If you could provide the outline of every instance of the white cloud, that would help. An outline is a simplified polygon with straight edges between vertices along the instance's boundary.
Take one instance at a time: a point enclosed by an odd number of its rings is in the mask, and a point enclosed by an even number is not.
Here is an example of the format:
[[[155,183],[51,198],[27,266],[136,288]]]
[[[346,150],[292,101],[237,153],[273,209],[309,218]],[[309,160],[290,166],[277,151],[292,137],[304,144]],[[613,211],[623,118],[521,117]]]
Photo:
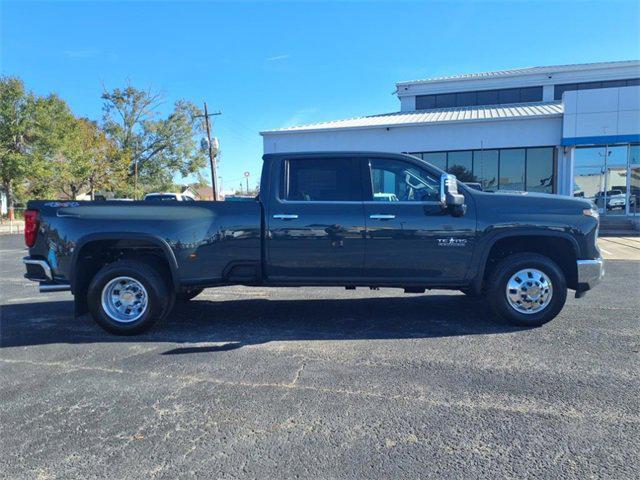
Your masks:
[[[290,54],[282,54],[280,55],[269,57],[265,60],[268,62],[271,62],[283,60],[290,58]]]

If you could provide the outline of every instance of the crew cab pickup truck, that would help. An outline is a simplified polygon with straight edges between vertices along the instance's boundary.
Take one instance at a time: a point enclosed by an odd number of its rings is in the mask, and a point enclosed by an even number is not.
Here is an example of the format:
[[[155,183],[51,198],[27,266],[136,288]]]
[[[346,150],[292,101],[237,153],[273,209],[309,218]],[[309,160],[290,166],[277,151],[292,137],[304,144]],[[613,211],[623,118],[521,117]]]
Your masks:
[[[588,200],[533,193],[491,193],[469,188],[438,168],[409,155],[364,152],[265,154],[259,196],[252,202],[87,202],[31,201],[25,216],[25,238],[30,254],[24,260],[27,278],[39,282],[41,292],[69,290],[74,294],[76,314],[90,313],[97,323],[114,334],[134,334],[148,329],[172,309],[175,301],[187,301],[205,288],[236,284],[252,286],[281,286],[398,287],[409,293],[421,293],[428,289],[451,289],[487,299],[496,314],[517,325],[534,326],[548,322],[561,311],[569,288],[579,297],[599,282],[605,270],[597,244],[598,210]]]

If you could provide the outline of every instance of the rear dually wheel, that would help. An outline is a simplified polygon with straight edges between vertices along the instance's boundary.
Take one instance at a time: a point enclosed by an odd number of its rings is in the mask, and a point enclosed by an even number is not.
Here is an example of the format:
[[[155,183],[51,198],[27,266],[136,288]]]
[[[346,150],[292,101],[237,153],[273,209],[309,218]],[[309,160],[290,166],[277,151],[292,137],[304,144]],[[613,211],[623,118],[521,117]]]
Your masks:
[[[112,333],[120,335],[129,335],[141,333],[149,329],[157,322],[164,317],[173,301],[174,292],[168,287],[167,282],[162,273],[147,262],[136,260],[121,260],[102,267],[92,279],[87,292],[87,299],[89,310],[94,320],[103,328]]]

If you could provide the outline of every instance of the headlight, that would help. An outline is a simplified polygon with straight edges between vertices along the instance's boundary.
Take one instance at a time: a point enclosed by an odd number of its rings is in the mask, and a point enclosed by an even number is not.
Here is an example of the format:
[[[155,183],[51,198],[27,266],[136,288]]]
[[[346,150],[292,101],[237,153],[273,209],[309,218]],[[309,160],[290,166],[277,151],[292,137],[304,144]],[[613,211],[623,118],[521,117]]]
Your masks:
[[[597,220],[599,220],[599,211],[595,208],[587,208],[583,210],[583,214],[587,216],[590,216],[596,219]]]

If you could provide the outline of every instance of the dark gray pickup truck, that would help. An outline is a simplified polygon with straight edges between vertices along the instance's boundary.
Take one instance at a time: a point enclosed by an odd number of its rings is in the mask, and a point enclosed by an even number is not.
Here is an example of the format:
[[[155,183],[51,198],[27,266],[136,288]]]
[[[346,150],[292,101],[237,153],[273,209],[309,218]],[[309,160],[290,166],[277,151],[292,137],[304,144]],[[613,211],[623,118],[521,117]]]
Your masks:
[[[232,284],[274,286],[398,287],[411,294],[435,288],[460,290],[468,295],[485,297],[497,315],[521,326],[540,325],[554,318],[564,306],[568,289],[574,290],[579,298],[603,276],[603,264],[597,244],[598,212],[587,200],[532,193],[489,193],[471,189],[439,169],[412,156],[369,152],[327,153],[294,153],[265,155],[259,197],[249,202],[82,202],[30,201],[25,216],[25,238],[29,251],[26,278],[40,282],[40,291],[70,290],[75,297],[75,314],[90,313],[101,326],[115,334],[132,334],[146,330],[170,311],[176,301],[190,300],[205,288]]]

